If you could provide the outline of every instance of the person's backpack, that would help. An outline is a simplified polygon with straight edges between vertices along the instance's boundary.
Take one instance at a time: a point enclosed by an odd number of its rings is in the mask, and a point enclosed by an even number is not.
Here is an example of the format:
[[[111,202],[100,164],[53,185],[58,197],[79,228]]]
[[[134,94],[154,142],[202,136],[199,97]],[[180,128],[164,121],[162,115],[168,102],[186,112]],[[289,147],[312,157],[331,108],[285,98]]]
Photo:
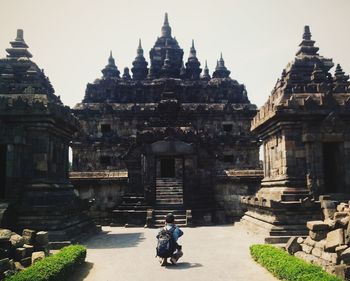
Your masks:
[[[165,228],[160,231],[157,237],[158,239],[156,250],[156,254],[158,257],[165,258],[171,257],[176,248],[176,243],[173,237],[173,233],[176,227],[172,227],[169,231]]]

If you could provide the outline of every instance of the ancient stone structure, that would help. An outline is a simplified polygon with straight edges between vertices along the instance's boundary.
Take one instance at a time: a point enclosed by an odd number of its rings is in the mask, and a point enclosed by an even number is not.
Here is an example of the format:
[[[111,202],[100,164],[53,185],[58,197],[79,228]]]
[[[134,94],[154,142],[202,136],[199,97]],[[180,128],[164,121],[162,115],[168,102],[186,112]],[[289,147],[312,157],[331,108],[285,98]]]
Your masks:
[[[306,25],[300,47],[293,62],[289,63],[283,72],[267,102],[258,112],[252,123],[252,131],[256,133],[263,142],[264,154],[264,178],[260,189],[254,197],[245,197],[242,201],[248,209],[243,221],[259,226],[267,231],[271,236],[267,241],[285,241],[289,235],[307,234],[306,221],[316,219],[321,215],[317,196],[324,194],[332,195],[332,198],[347,198],[350,194],[350,82],[338,63],[333,76],[329,71],[333,66],[332,60],[323,57],[318,54],[319,48],[315,47],[308,25]]]
[[[21,235],[15,233],[8,229],[0,229],[0,280],[4,280],[5,278],[15,274],[39,260],[42,259],[50,254],[48,233],[44,231],[36,231],[28,229],[24,229]]]
[[[250,123],[256,112],[256,106],[250,103],[245,86],[230,78],[230,72],[226,67],[222,55],[217,62],[217,66],[211,77],[206,64],[202,75],[193,40],[187,61],[183,61],[184,52],[174,37],[166,14],[161,33],[150,52],[150,66],[145,59],[140,40],[135,59],[132,63],[131,76],[127,67],[121,76],[111,52],[107,65],[102,71],[103,77],[87,85],[86,93],[82,103],[77,104],[73,110],[80,123],[80,131],[72,144],[73,154],[73,172],[70,176],[83,198],[95,199],[94,216],[104,222],[145,224],[147,215],[147,224],[160,224],[164,213],[170,210],[176,210],[178,222],[185,224],[192,220],[196,223],[206,223],[230,221],[242,215],[242,210],[239,203],[239,196],[254,192],[262,176],[259,168],[258,151],[258,142],[250,132]]]
[[[23,38],[23,31],[18,29],[16,39],[10,43],[11,47],[6,49],[8,56],[0,60],[0,175],[1,225],[18,230],[29,228],[37,230],[48,230],[51,240],[59,239],[66,240],[79,234],[87,228],[92,227],[92,222],[83,214],[81,201],[75,192],[68,178],[68,151],[69,143],[77,127],[77,121],[71,114],[69,108],[64,106],[58,97],[54,94],[54,90],[44,72],[30,59],[32,56]]]
[[[324,219],[320,221],[311,221],[307,222],[307,228],[309,231],[307,238],[297,237],[291,237],[286,246],[286,250],[291,254],[322,267],[327,271],[340,277],[347,280],[350,278],[350,227],[349,223],[350,219],[350,211],[349,204],[344,202],[339,204],[331,200],[329,196],[322,196],[320,201]]]

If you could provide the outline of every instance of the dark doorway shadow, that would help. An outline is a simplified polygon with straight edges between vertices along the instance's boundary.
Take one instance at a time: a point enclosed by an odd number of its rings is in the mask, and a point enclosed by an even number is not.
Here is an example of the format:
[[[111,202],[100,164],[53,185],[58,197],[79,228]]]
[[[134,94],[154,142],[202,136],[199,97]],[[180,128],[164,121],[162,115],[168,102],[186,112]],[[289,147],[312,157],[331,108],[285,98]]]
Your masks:
[[[85,262],[77,268],[73,274],[71,275],[67,281],[83,281],[88,275],[90,271],[93,267],[93,263],[87,262]]]
[[[195,268],[204,266],[202,264],[198,263],[181,262],[178,262],[178,263],[174,265],[170,264],[165,267],[168,269],[181,270]]]
[[[88,249],[96,249],[117,248],[121,248],[134,247],[136,246],[145,239],[143,234],[142,232],[132,233],[121,233],[119,234],[106,232],[102,232],[97,235],[92,237],[88,240],[83,243]]]

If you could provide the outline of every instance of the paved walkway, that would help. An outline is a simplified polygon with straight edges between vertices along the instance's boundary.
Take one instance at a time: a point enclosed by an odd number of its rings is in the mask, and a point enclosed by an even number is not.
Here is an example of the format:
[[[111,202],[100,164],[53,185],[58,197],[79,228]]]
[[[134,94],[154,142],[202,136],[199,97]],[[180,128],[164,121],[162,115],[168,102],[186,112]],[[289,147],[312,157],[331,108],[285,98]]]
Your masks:
[[[249,234],[244,226],[223,226],[184,228],[184,235],[178,242],[183,245],[184,255],[177,265],[172,265],[162,268],[155,257],[156,229],[104,227],[103,232],[88,240],[86,244],[88,250],[87,263],[69,281],[159,281],[245,281],[277,281],[272,275],[253,261],[249,254],[249,245],[262,242],[262,238]]]

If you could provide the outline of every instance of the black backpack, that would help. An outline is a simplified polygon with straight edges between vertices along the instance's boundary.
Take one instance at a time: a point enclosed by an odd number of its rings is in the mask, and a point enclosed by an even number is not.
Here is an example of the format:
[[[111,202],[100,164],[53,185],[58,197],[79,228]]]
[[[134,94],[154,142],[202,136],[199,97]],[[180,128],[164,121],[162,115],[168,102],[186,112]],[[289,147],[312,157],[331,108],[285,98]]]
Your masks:
[[[156,250],[156,254],[158,257],[165,258],[171,257],[176,248],[176,243],[173,237],[173,233],[176,227],[172,227],[169,231],[165,228],[161,230],[157,236],[158,240]]]

